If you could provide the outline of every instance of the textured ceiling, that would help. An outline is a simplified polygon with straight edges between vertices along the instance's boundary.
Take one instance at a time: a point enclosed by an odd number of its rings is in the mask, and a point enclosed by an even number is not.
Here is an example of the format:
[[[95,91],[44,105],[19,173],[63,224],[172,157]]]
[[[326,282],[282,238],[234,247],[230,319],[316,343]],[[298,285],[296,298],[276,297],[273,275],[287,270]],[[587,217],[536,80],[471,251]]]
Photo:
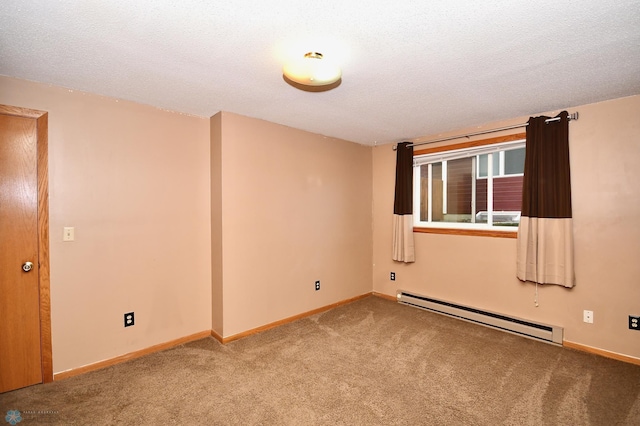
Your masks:
[[[148,0],[3,0],[0,4],[0,74],[130,100],[170,110],[207,117],[224,110],[364,144],[387,143],[495,121],[640,93],[640,0],[524,1],[384,0],[352,1],[266,0],[260,1]],[[280,72],[285,59],[303,53],[317,50],[341,63],[343,83],[332,91],[317,93],[302,92],[285,83]]]

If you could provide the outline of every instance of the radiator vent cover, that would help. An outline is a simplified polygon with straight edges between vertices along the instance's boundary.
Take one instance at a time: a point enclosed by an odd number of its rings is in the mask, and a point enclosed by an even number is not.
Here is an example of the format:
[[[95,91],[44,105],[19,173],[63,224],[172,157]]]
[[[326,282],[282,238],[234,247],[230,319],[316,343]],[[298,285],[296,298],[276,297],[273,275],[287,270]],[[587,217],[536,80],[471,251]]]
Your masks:
[[[435,299],[400,290],[397,290],[397,301],[400,303],[413,306],[434,312],[483,325],[529,338],[557,345],[562,345],[563,339],[563,328],[534,322],[474,308],[445,301]]]

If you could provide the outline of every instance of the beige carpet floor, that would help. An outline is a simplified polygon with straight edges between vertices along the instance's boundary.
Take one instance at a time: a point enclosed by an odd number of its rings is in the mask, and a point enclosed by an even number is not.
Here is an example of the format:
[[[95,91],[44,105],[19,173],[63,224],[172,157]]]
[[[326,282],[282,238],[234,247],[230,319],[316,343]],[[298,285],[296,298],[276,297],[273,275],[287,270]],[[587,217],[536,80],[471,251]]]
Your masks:
[[[370,296],[359,301],[221,346],[215,339],[205,339],[91,373],[43,385],[34,386],[0,395],[0,414],[4,417],[8,409],[21,411],[21,424],[101,425],[553,425],[640,425],[640,366],[633,365],[542,343]]]

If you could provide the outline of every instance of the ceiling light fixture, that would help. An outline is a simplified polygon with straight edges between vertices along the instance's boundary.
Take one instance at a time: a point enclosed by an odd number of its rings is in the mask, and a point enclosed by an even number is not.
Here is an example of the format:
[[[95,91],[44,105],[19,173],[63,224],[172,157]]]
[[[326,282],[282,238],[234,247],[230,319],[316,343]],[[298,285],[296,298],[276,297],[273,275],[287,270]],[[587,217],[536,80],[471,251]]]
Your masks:
[[[283,75],[286,82],[299,89],[309,91],[323,91],[330,90],[340,85],[341,81],[341,69],[335,64],[324,58],[322,53],[316,52],[308,52],[301,58],[290,62],[284,65],[283,70]]]

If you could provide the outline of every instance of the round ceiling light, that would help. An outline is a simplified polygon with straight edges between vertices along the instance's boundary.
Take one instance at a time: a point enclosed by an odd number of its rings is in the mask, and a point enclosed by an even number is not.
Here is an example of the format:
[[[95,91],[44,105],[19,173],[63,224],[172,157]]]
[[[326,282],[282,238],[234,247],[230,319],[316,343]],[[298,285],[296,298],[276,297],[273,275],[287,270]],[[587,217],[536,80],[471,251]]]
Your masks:
[[[328,90],[338,86],[341,81],[341,69],[335,64],[323,58],[322,53],[314,52],[308,52],[302,58],[290,62],[284,65],[283,70],[284,77],[286,81],[294,86],[303,90],[317,91]]]

